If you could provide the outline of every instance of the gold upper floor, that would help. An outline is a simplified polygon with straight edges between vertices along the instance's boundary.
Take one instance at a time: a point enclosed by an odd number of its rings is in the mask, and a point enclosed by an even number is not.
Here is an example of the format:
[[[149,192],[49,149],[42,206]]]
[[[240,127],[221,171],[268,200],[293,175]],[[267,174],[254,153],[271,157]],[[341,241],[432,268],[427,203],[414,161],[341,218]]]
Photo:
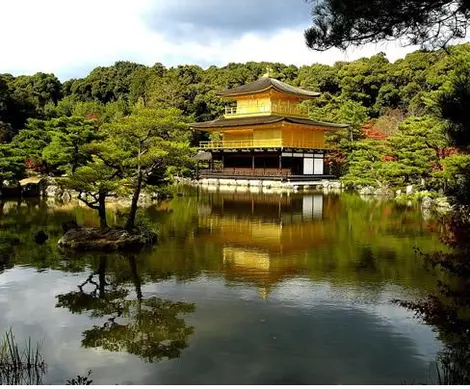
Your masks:
[[[233,118],[238,118],[256,116],[264,116],[275,115],[295,117],[308,118],[308,110],[300,103],[304,100],[298,97],[283,94],[273,90],[266,91],[267,92],[241,96],[237,96],[232,104],[227,105],[225,108],[224,118],[228,119]]]
[[[215,149],[260,148],[304,148],[327,149],[332,148],[325,140],[325,128],[289,123],[278,122],[273,124],[258,125],[255,127],[248,126],[231,128],[222,128],[217,131],[217,137],[214,132],[211,141],[201,141],[199,147],[202,149]]]

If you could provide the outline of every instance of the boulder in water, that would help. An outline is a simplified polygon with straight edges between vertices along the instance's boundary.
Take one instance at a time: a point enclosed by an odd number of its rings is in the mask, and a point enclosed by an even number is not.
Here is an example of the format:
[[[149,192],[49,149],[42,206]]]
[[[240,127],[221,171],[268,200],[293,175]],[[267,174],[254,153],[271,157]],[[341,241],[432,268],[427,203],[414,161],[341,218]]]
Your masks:
[[[41,230],[37,232],[34,237],[36,243],[38,244],[42,244],[46,242],[48,238],[48,235],[42,230]]]

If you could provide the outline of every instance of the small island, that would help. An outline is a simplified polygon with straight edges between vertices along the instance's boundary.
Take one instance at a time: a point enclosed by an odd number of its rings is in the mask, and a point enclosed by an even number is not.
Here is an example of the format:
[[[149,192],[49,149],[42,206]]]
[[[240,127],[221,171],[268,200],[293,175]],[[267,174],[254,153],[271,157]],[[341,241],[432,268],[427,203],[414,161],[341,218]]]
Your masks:
[[[122,251],[137,250],[150,245],[157,241],[157,234],[151,230],[144,227],[136,228],[131,231],[121,228],[106,228],[79,227],[68,230],[58,242],[59,248],[75,251]]]

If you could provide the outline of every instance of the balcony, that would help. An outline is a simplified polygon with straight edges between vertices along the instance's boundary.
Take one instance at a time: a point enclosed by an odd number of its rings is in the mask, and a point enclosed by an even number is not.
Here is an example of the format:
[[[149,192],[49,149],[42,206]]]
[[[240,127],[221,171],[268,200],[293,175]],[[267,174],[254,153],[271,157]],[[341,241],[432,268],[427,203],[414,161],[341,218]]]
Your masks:
[[[235,141],[206,141],[200,142],[200,149],[232,149],[267,148],[298,148],[321,149],[331,149],[333,146],[321,142],[296,140],[292,141],[280,139],[250,139],[245,140]]]
[[[206,141],[200,142],[200,148],[205,149],[224,149],[247,148],[257,148],[278,147],[282,147],[282,139],[256,140],[250,139],[245,140],[235,141]]]

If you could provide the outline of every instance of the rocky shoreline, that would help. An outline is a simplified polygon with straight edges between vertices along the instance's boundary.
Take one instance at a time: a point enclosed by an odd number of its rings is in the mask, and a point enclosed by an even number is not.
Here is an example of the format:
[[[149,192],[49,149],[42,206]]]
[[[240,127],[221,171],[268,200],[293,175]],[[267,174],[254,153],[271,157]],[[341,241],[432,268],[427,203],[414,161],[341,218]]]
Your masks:
[[[435,192],[426,191],[417,189],[420,185],[408,185],[404,188],[395,191],[386,186],[377,187],[371,186],[366,186],[355,189],[363,199],[380,198],[394,199],[399,202],[406,204],[410,204],[419,202],[423,210],[427,212],[433,211],[439,214],[444,214],[449,212],[452,208],[448,198]],[[78,193],[72,190],[63,188],[60,184],[60,180],[50,177],[38,177],[25,178],[25,185],[21,184],[24,188],[39,194],[49,201],[67,203],[77,198]],[[171,198],[169,193],[160,193],[142,192],[139,201],[139,205],[143,206],[150,205],[158,201]],[[123,207],[130,206],[131,199],[127,197],[116,198],[113,203]],[[199,185],[199,181],[187,178],[178,178],[177,183],[184,185]],[[331,187],[324,187],[323,189],[345,190],[339,180],[331,183]],[[39,190],[29,188],[37,184]]]
[[[438,193],[424,190],[416,190],[413,185],[409,185],[403,190],[398,190],[394,191],[387,187],[378,187],[378,188],[370,186],[363,187],[357,190],[357,191],[362,198],[366,198],[379,197],[393,199],[398,202],[410,205],[415,202],[419,202],[423,211],[429,212],[432,211],[441,214],[445,214],[451,211],[452,209],[451,203],[447,197]]]

